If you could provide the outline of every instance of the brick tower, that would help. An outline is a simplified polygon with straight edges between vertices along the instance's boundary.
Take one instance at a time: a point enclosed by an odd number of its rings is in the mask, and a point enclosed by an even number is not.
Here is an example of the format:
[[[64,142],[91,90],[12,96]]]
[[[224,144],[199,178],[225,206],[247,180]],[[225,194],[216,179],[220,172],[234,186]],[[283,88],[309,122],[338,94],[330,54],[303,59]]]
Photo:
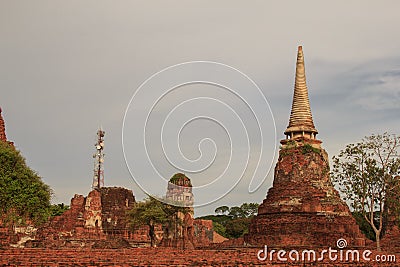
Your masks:
[[[314,125],[310,107],[306,82],[302,47],[300,45],[298,49],[294,92],[291,113],[288,126],[285,131],[286,139],[282,140],[278,161],[275,168],[273,187],[269,189],[266,198],[259,207],[257,216],[252,220],[248,235],[244,238],[247,243],[257,246],[298,247],[302,246],[315,247],[335,247],[338,239],[345,238],[349,246],[365,246],[365,240],[348,207],[340,198],[329,177],[329,168],[328,155],[325,150],[321,148],[321,141],[316,139],[317,131]]]
[[[0,106],[0,141],[7,142],[7,140],[5,130],[5,125],[2,115],[1,116],[2,110]]]

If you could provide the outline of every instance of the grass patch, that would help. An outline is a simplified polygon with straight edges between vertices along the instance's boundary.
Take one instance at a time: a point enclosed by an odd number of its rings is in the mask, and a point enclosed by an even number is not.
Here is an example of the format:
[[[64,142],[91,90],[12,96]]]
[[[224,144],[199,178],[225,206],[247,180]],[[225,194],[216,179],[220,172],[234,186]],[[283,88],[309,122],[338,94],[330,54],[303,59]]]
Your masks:
[[[318,155],[321,151],[320,149],[316,148],[309,144],[304,144],[301,148],[301,150],[302,154],[306,154],[314,152],[314,153],[318,153]]]

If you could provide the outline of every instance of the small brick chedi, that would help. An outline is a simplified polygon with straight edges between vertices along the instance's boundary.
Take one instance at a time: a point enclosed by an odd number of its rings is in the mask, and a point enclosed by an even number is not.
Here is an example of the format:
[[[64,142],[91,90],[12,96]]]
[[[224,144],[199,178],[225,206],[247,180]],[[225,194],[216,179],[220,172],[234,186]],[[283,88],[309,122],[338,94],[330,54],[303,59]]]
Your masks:
[[[196,247],[204,247],[209,245],[214,242],[214,238],[219,235],[213,231],[212,221],[210,220],[194,219],[194,208],[193,210],[194,197],[192,191],[192,185],[190,180],[184,173],[176,173],[169,181],[166,196],[166,200],[172,203],[179,204],[186,208],[186,212],[184,213],[179,210],[169,226],[170,227],[165,227],[164,237],[162,241],[162,245],[168,247],[176,247],[188,249],[192,249]],[[177,221],[181,221],[182,223],[178,225]]]
[[[306,83],[304,61],[302,48],[300,45],[298,49],[294,92],[291,113],[288,127],[285,131],[286,139],[282,140],[278,161],[275,168],[273,187],[269,189],[266,198],[259,207],[257,216],[252,220],[248,234],[245,238],[246,243],[253,245],[264,245],[282,247],[296,247],[300,246],[319,247],[335,247],[338,239],[345,238],[349,246],[365,246],[365,239],[360,230],[347,205],[341,200],[330,179],[329,170],[328,154],[321,146],[321,141],[316,139],[318,132],[314,125],[310,107]]]

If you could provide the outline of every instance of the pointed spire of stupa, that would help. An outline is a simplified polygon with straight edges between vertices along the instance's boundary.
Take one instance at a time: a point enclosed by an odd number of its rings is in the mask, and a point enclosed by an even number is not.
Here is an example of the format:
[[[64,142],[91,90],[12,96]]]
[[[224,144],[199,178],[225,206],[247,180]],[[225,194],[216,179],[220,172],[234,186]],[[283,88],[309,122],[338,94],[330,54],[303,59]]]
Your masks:
[[[1,113],[2,111],[0,106],[0,141],[8,142],[7,141],[5,130],[5,124],[2,116]]]
[[[292,139],[296,138],[301,137],[305,139],[315,139],[316,135],[318,132],[315,128],[312,117],[308,95],[308,89],[306,83],[305,71],[304,58],[302,49],[302,45],[298,47],[296,70],[295,82],[293,99],[291,113],[288,127],[284,132],[288,139]]]

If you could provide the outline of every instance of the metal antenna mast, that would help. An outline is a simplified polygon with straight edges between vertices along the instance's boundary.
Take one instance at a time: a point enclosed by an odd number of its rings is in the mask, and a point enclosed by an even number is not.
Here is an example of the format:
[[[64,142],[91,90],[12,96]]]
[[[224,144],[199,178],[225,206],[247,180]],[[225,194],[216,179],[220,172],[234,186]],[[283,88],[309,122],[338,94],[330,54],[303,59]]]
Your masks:
[[[98,189],[104,186],[104,169],[103,165],[104,161],[104,155],[103,151],[104,147],[104,141],[105,131],[104,131],[100,128],[97,132],[97,141],[95,145],[96,151],[96,152],[93,156],[94,160],[95,158],[94,165],[94,174],[93,179],[92,188],[98,188]]]

